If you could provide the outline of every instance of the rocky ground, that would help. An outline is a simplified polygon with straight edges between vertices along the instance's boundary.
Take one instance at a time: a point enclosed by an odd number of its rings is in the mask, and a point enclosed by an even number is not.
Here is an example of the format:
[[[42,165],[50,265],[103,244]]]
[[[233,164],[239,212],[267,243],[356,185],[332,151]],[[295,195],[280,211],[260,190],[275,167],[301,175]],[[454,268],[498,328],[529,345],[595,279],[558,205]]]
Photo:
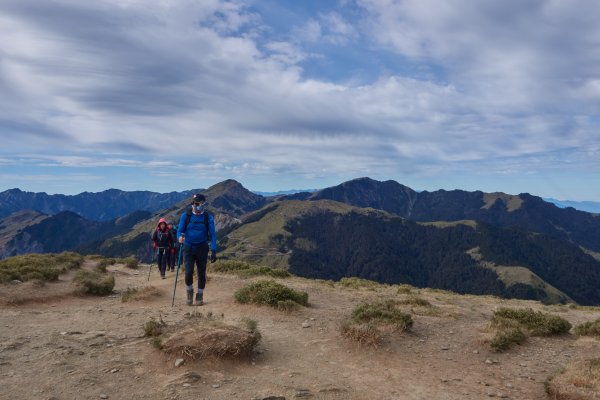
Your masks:
[[[270,308],[235,303],[232,293],[251,280],[229,275],[211,274],[205,297],[206,303],[202,308],[185,306],[183,281],[179,283],[175,305],[171,307],[174,273],[162,281],[155,270],[148,284],[146,266],[133,270],[119,266],[108,268],[117,278],[116,291],[148,285],[158,288],[158,295],[136,301],[122,302],[119,294],[101,298],[70,296],[69,278],[43,286],[25,284],[0,286],[0,391],[0,399],[288,399],[302,398],[325,399],[481,399],[485,398],[546,399],[544,382],[572,361],[600,357],[599,340],[571,335],[549,338],[529,338],[526,343],[504,353],[494,353],[485,341],[490,315],[498,306],[529,307],[555,313],[575,324],[600,317],[599,309],[544,306],[539,303],[473,296],[463,296],[431,290],[418,290],[418,295],[433,304],[432,308],[412,308],[414,324],[410,332],[389,334],[378,348],[358,346],[340,336],[340,323],[358,302],[402,297],[396,287],[380,286],[374,289],[354,289],[298,278],[277,279],[281,283],[309,293],[310,307],[287,313]],[[192,309],[223,316],[226,323],[239,324],[244,317],[256,320],[263,339],[249,358],[234,360],[203,359],[175,366],[176,357],[166,355],[151,344],[151,339],[144,337],[143,324],[153,318],[172,324],[181,322]],[[18,294],[19,302],[7,301]]]

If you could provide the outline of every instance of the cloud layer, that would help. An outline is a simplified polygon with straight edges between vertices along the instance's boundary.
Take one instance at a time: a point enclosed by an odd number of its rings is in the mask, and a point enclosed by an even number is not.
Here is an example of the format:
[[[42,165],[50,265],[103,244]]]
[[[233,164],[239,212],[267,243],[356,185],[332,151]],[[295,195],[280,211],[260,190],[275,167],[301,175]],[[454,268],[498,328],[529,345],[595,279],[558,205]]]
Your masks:
[[[597,22],[600,6],[595,0],[555,1],[527,0],[492,1],[370,0],[343,1],[334,6],[291,12],[294,2],[278,2],[278,10],[267,16],[257,2],[232,0],[172,1],[111,0],[84,2],[73,0],[4,0],[0,6],[0,131],[6,145],[0,154],[5,164],[92,168],[114,167],[145,168],[158,176],[192,171],[197,174],[271,177],[280,174],[303,177],[372,175],[393,177],[402,174],[425,176],[476,170],[488,174],[554,171],[555,167],[599,172],[600,126],[600,26]],[[284,25],[276,21],[278,14],[288,19]]]

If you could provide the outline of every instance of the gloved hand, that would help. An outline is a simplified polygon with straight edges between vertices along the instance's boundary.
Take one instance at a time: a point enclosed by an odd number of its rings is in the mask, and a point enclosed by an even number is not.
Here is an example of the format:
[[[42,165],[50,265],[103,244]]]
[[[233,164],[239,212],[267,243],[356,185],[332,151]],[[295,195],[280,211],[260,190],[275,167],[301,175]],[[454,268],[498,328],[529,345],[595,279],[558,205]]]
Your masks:
[[[157,247],[157,246],[156,242],[153,242],[153,248],[156,249]]]
[[[211,249],[210,256],[210,262],[213,263],[217,260],[216,251],[212,250]]]
[[[170,252],[172,253],[170,254],[174,254],[175,252],[175,248],[171,248]]]
[[[183,244],[184,242],[184,237],[182,236],[180,236],[178,242],[180,243],[178,244]]]

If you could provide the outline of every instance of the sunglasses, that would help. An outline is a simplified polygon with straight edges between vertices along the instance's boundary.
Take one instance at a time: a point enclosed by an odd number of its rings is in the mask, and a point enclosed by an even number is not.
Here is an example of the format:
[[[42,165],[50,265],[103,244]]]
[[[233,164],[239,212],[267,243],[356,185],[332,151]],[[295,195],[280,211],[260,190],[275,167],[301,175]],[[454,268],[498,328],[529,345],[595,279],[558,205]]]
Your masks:
[[[194,202],[193,205],[195,206],[199,206],[205,203],[203,202]]]

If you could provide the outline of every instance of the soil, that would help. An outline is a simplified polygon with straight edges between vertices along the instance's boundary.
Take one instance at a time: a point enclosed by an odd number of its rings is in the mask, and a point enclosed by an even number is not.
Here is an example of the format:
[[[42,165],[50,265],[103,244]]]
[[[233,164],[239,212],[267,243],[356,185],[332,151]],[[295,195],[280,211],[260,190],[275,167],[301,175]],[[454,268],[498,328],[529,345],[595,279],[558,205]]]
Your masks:
[[[340,323],[358,302],[407,297],[394,287],[380,286],[374,290],[345,288],[300,278],[276,279],[281,283],[309,293],[310,307],[287,313],[267,307],[236,304],[232,294],[243,285],[260,278],[241,279],[233,275],[211,274],[205,293],[205,306],[186,306],[183,280],[180,275],[174,307],[171,303],[175,273],[168,272],[167,279],[161,280],[155,268],[147,283],[147,266],[142,265],[138,271],[116,266],[108,268],[116,277],[115,294],[107,297],[79,297],[73,295],[69,276],[43,286],[28,284],[0,286],[0,399],[230,399],[301,398],[324,399],[479,399],[493,397],[516,399],[547,399],[543,383],[572,361],[600,357],[599,340],[571,335],[549,338],[529,337],[526,343],[502,353],[494,353],[484,339],[492,311],[499,306],[526,307],[553,312],[576,324],[600,317],[599,309],[541,305],[536,302],[505,300],[484,296],[466,296],[425,289],[418,289],[418,295],[434,304],[434,309],[413,307],[414,325],[409,333],[389,333],[378,348],[358,346],[340,336]],[[263,339],[250,357],[239,359],[207,359],[185,362],[181,367],[175,367],[175,356],[169,356],[153,346],[150,338],[144,337],[143,324],[153,318],[162,319],[168,324],[180,323],[191,310],[224,316],[224,322],[239,325],[244,317],[256,320]],[[154,286],[160,294],[123,303],[118,293],[128,288],[147,286]],[[12,296],[18,296],[20,301],[9,301]]]

